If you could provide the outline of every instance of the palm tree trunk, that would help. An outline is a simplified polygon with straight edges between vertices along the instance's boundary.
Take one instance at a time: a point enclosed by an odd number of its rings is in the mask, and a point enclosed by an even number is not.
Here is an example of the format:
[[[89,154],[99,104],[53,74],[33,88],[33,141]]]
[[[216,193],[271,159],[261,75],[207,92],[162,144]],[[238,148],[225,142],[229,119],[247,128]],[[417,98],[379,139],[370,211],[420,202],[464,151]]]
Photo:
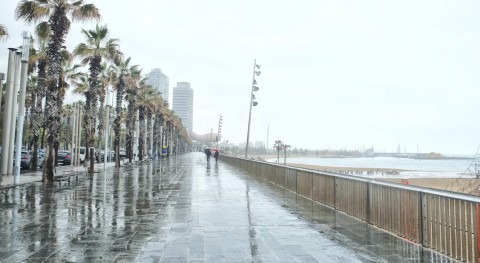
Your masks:
[[[98,135],[97,146],[99,149],[102,148],[101,142],[102,142],[104,126],[104,119],[105,113],[104,106],[105,98],[104,96],[100,96],[100,100],[98,116]]]
[[[123,76],[120,76],[120,78],[119,83],[117,87],[116,108],[116,114],[114,122],[114,127],[115,137],[114,141],[115,149],[115,167],[120,167],[120,149],[121,123],[122,107],[123,97],[124,87],[124,83]]]
[[[57,8],[48,21],[53,32],[48,45],[47,56],[48,64],[47,71],[48,81],[47,102],[46,109],[49,131],[47,138],[48,150],[49,153],[46,162],[46,168],[42,179],[52,183],[54,179],[54,168],[53,164],[56,154],[53,154],[55,143],[59,141],[60,117],[60,110],[56,101],[58,99],[59,91],[58,79],[59,79],[61,68],[61,60],[60,51],[64,42],[64,37],[68,29],[69,22],[64,8]]]
[[[38,130],[35,124],[38,120],[37,111],[37,94],[32,94],[32,100],[30,114],[30,130],[32,131],[33,135],[32,144],[34,145],[33,154],[31,162],[32,164],[30,169],[34,172],[37,168],[38,162],[38,136],[39,128]]]
[[[151,159],[151,156],[153,156],[153,141],[152,134],[153,136],[152,117],[152,113],[149,109],[147,115],[147,132],[146,149],[147,157],[148,155]]]
[[[145,150],[144,145],[145,124],[145,109],[142,105],[140,108],[139,106],[139,147],[138,156],[140,161],[143,160],[144,150]]]
[[[101,70],[101,56],[94,56],[90,61],[90,65],[89,69],[90,73],[89,81],[90,89],[90,109],[89,113],[90,123],[90,131],[89,144],[93,147],[95,146],[95,142],[96,124],[97,115],[98,95],[99,77]],[[90,173],[94,172],[95,157],[92,150],[90,150]]]
[[[89,130],[90,124],[89,112],[90,110],[90,92],[86,92],[85,95],[86,99],[84,107],[84,111],[85,113],[83,116],[83,124],[85,136],[85,144],[86,150],[85,161],[90,159],[90,150],[89,152],[90,144],[90,139],[89,141],[90,135],[90,128]]]
[[[128,95],[129,100],[128,98],[129,103],[128,108],[128,112],[127,133],[126,139],[127,149],[127,153],[129,160],[130,164],[132,162],[133,156],[133,137],[135,129],[136,114],[135,109],[136,109],[135,104],[136,103],[135,96],[136,96],[135,91],[131,91],[131,94]]]

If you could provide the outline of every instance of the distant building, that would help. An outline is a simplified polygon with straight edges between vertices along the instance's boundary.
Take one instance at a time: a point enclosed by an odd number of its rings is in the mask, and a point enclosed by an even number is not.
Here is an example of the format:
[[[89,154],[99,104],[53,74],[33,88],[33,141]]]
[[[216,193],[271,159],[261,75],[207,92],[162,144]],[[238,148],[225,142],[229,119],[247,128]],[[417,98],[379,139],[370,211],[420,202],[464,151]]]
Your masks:
[[[173,88],[173,97],[172,110],[182,119],[182,123],[186,130],[190,133],[193,127],[193,89],[190,88],[190,83],[186,82],[177,82],[177,86]]]
[[[146,74],[146,78],[147,78],[146,82],[149,86],[150,85],[160,92],[163,99],[168,102],[169,100],[169,77],[164,74],[159,68],[154,68],[150,73]]]

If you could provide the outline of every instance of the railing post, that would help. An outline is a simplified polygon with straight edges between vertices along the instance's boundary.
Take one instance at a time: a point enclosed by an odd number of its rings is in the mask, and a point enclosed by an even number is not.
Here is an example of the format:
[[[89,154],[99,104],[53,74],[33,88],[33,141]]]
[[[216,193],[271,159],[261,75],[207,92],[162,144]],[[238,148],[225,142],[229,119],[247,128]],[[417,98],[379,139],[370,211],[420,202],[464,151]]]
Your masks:
[[[366,199],[366,222],[370,224],[371,224],[370,215],[370,182],[367,182]]]
[[[424,192],[419,192],[420,197],[419,199],[420,205],[419,203],[420,215],[420,226],[422,230],[423,231],[419,231],[419,244],[420,244],[425,247],[428,247],[428,229],[427,231],[428,224],[427,215],[428,217],[426,194],[422,193]]]
[[[334,185],[333,200],[333,206],[336,211],[337,208],[336,203],[337,187],[337,177],[334,177]]]

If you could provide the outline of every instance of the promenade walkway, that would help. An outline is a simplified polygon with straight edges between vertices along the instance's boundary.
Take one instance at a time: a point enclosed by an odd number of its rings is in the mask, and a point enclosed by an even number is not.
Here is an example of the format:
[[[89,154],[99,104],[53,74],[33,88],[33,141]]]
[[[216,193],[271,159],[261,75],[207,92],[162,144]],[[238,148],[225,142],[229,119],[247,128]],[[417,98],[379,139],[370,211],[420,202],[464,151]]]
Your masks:
[[[120,169],[110,168],[104,173],[96,173],[92,176],[81,176],[76,180],[47,186],[40,183],[18,188],[7,197],[0,194],[0,262],[290,262],[451,262],[447,258],[403,240],[367,224],[326,207],[307,201],[220,161],[216,164],[213,158],[208,164],[203,153],[190,153],[174,158]]]

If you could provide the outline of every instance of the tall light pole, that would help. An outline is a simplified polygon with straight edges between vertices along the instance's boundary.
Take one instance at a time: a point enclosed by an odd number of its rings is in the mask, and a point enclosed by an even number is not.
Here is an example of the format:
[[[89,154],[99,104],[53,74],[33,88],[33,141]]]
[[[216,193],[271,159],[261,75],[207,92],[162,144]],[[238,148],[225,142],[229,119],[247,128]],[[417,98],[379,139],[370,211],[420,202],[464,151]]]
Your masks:
[[[105,142],[104,159],[104,169],[105,171],[106,167],[107,160],[110,155],[108,151],[108,147],[109,131],[109,127],[110,119],[109,121],[110,113],[110,107],[109,109],[110,100],[109,95],[110,97],[110,93],[107,86],[107,92],[106,104],[105,106],[107,114],[106,119],[106,125],[107,123],[105,130]]]
[[[23,34],[23,40],[21,62],[21,69],[20,92],[20,97],[18,101],[18,115],[16,144],[15,163],[15,175],[14,180],[15,184],[18,184],[20,179],[20,161],[22,155],[21,150],[22,143],[25,109],[26,86],[29,56],[29,51],[31,43],[31,39],[28,32],[24,31]]]
[[[251,117],[252,107],[258,105],[258,101],[255,101],[256,97],[255,98],[254,92],[259,90],[258,86],[256,86],[257,82],[255,78],[255,76],[259,76],[261,73],[260,69],[260,65],[256,64],[256,58],[254,61],[253,74],[251,92],[249,110],[248,128],[247,133],[247,137],[245,153],[245,159],[247,159],[248,155],[249,139],[250,133],[250,129]]]
[[[286,165],[287,151],[287,149],[291,147],[290,145],[285,144],[283,145],[284,155],[284,165]]]
[[[222,123],[223,117],[221,114],[219,118],[218,130],[216,138],[216,147],[218,150],[220,136],[221,132]]]
[[[13,170],[14,164],[13,159],[15,155],[14,150],[15,152],[15,129],[17,121],[18,97],[18,92],[20,88],[21,56],[22,52],[17,50],[16,55],[17,57],[15,67],[15,75],[14,82],[13,99],[11,105],[11,110],[9,118],[10,118],[10,133],[8,153],[10,158],[8,165],[8,174],[13,174]]]
[[[15,72],[15,68],[17,56],[16,53],[17,49],[13,48],[9,48],[8,69],[7,73],[6,88],[6,95],[4,109],[3,125],[2,136],[2,158],[1,175],[8,175],[8,166],[9,162],[14,162],[11,159],[10,150],[8,150],[14,146],[10,144],[10,129],[11,125],[10,122],[10,118],[13,100],[14,86]]]
[[[5,75],[4,73],[0,73],[0,107],[1,109],[1,104],[3,92],[3,80],[5,80]]]

